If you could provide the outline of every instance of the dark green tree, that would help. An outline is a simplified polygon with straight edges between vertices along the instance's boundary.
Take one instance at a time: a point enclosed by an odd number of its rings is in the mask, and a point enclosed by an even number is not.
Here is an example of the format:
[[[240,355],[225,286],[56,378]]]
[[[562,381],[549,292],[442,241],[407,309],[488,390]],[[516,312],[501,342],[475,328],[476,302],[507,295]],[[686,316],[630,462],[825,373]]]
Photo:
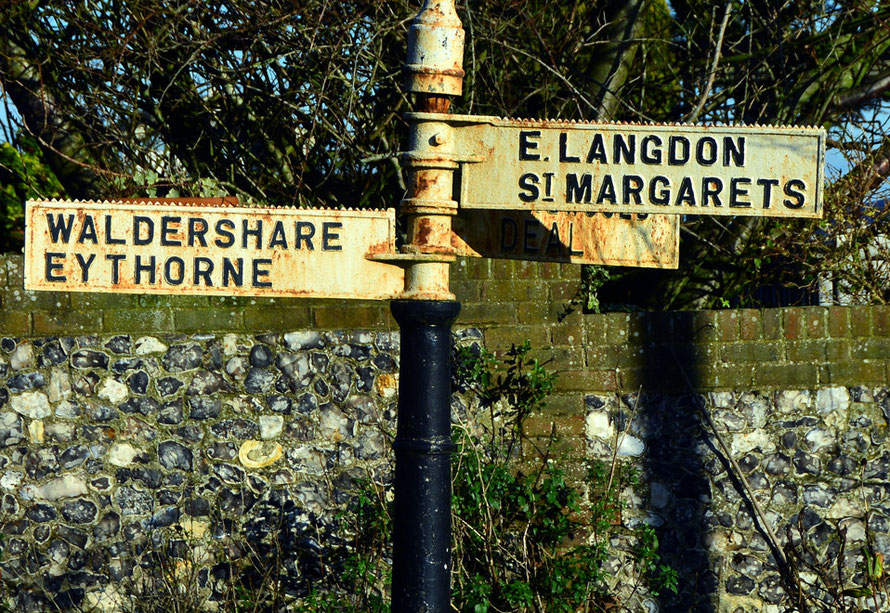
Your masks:
[[[212,6],[193,0],[30,1],[4,4],[0,12],[0,80],[6,100],[15,108],[7,132],[31,137],[70,198],[146,195],[231,195],[277,205],[393,206],[401,199],[405,185],[394,155],[406,130],[400,114],[410,107],[400,88],[407,26],[421,3],[404,0],[329,1],[225,0]],[[880,230],[883,210],[873,206],[890,168],[890,139],[885,136],[890,84],[890,5],[880,0],[751,0],[747,1],[663,0],[471,0],[457,4],[467,35],[465,96],[454,103],[455,112],[563,119],[823,125],[829,130],[831,146],[851,161],[829,176],[826,219],[821,222],[696,218],[684,219],[680,271],[615,270],[603,290],[603,302],[625,302],[649,308],[688,308],[749,301],[748,289],[767,283],[814,284],[819,274],[847,275],[866,301],[884,302],[888,298],[877,257],[860,257]]]

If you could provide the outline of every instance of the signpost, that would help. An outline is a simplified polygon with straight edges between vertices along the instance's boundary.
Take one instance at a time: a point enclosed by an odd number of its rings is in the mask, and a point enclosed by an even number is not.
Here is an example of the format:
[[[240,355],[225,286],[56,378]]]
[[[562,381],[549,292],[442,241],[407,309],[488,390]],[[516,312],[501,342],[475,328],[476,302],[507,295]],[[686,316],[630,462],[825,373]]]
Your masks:
[[[821,218],[823,173],[826,133],[820,128],[749,126],[647,125],[499,119],[494,117],[450,116],[446,121],[453,128],[462,166],[460,206],[464,209],[507,209],[563,211],[606,211],[630,213],[726,215]],[[415,114],[416,119],[426,119],[423,114]]]
[[[461,256],[618,266],[662,268],[677,268],[679,260],[679,216],[642,216],[605,213],[558,213],[542,211],[463,211],[453,221],[451,244],[456,254]]]
[[[130,203],[56,202],[28,201],[26,208],[25,288],[33,290],[159,294],[185,294],[376,299],[392,299],[404,289],[404,273],[401,268],[369,260],[365,256],[395,251],[395,219],[393,210],[332,210]]]
[[[26,217],[26,289],[58,291],[97,291],[387,299],[402,333],[395,477],[392,609],[395,613],[444,613],[450,610],[450,329],[461,307],[449,290],[449,266],[457,255],[630,266],[677,268],[679,215],[739,215],[813,218],[821,216],[825,132],[814,128],[604,124],[448,115],[450,97],[462,94],[463,31],[452,0],[427,0],[409,28],[405,89],[416,94],[416,112],[409,114],[409,147],[402,160],[410,176],[408,195],[402,202],[408,242],[395,251],[394,211],[293,209],[94,202],[29,202]],[[461,170],[459,201],[453,200],[455,171]]]

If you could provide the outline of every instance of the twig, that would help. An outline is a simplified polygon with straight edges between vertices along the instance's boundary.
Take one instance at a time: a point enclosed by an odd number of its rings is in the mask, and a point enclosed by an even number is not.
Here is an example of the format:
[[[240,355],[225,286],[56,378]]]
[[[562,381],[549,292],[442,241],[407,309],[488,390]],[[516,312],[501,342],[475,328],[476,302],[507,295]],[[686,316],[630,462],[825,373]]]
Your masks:
[[[709,95],[714,82],[721,55],[723,41],[730,14],[730,10],[732,4],[731,0],[727,0],[721,25],[718,37],[714,56],[705,87],[699,100],[695,108],[685,119],[686,122],[692,123],[697,121],[703,109]]]

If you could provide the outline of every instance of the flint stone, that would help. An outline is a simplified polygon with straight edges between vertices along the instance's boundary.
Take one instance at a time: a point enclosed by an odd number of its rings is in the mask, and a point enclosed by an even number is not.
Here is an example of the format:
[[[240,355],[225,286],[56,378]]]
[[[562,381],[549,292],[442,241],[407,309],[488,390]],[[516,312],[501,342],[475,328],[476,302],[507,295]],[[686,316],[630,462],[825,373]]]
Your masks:
[[[116,502],[121,509],[122,515],[131,515],[146,514],[151,511],[153,504],[153,496],[149,493],[130,486],[124,486],[119,488],[114,497]]]
[[[829,430],[821,428],[814,428],[807,433],[805,438],[811,451],[815,453],[825,449],[831,448],[836,442],[835,436],[833,432]]]
[[[36,542],[41,543],[46,542],[52,533],[51,527],[45,525],[41,525],[35,527],[33,531],[33,536]]]
[[[270,369],[254,367],[250,369],[244,382],[245,390],[250,394],[256,395],[265,394],[271,391],[276,377],[274,373]]]
[[[314,331],[299,331],[285,334],[284,341],[287,348],[292,350],[311,349],[319,349],[325,346],[321,333]]]
[[[249,363],[248,360],[240,356],[235,356],[228,360],[225,365],[225,372],[237,380],[244,378],[249,367]]]
[[[54,501],[66,498],[72,498],[85,495],[88,493],[87,485],[83,480],[73,475],[68,474],[52,480],[42,485],[34,487],[33,498],[41,500]]]
[[[816,408],[820,413],[825,414],[835,412],[845,412],[849,409],[850,403],[850,396],[848,390],[844,387],[831,387],[818,390],[816,397]]]
[[[14,393],[18,393],[45,386],[46,382],[43,374],[38,372],[32,372],[17,375],[12,377],[7,380],[7,386],[9,390]]]
[[[72,387],[78,394],[85,396],[92,396],[96,385],[100,382],[100,377],[93,372],[89,372],[75,381]]]
[[[353,380],[353,371],[347,366],[338,362],[331,367],[331,375],[332,399],[337,402],[343,402],[348,396]]]
[[[219,417],[221,410],[221,402],[219,398],[196,397],[189,399],[190,415],[190,419],[201,420],[215,418]]]
[[[21,535],[28,529],[30,522],[25,519],[20,520],[8,521],[0,525],[0,532],[7,535]]]
[[[321,397],[327,396],[330,390],[329,386],[325,383],[324,379],[320,378],[315,381],[313,386],[313,390]]]
[[[793,461],[796,471],[801,474],[818,474],[821,470],[821,460],[816,456],[806,453],[802,451],[798,451],[795,455]]]
[[[89,405],[86,412],[88,418],[96,422],[106,422],[114,420],[119,417],[118,411],[113,407],[105,405]]]
[[[104,346],[104,347],[117,354],[122,354],[129,353],[131,349],[131,340],[129,336],[119,335],[111,338]]]
[[[165,404],[158,414],[158,423],[166,425],[175,425],[179,424],[183,421],[184,417],[182,402],[180,401],[173,401]]]
[[[71,363],[73,367],[81,369],[100,369],[104,370],[108,368],[109,363],[109,359],[108,355],[102,352],[88,349],[80,349],[72,354],[71,359]]]
[[[628,434],[626,434],[621,437],[621,442],[618,451],[618,455],[623,456],[628,456],[637,457],[642,455],[645,450],[645,445],[642,440]]]
[[[360,367],[356,369],[357,377],[356,390],[360,392],[370,392],[374,387],[374,373],[372,367]]]
[[[146,336],[138,339],[135,344],[134,353],[137,355],[146,355],[154,353],[161,353],[167,351],[167,346],[155,337]]]
[[[83,499],[63,503],[61,511],[63,516],[69,522],[80,524],[89,523],[96,519],[98,512],[96,504],[89,500]]]
[[[228,389],[228,386],[219,374],[210,371],[200,370],[194,376],[186,392],[190,396],[208,396],[216,393],[222,390]]]
[[[278,368],[287,378],[292,391],[296,391],[305,387],[311,382],[312,376],[310,372],[309,360],[305,354],[294,354],[282,353],[277,356],[275,361]]]
[[[773,503],[778,504],[796,504],[798,500],[797,486],[794,482],[788,481],[778,481],[773,489]]]
[[[97,523],[93,529],[93,535],[96,540],[101,541],[111,538],[118,534],[120,530],[120,515],[113,511],[108,511]]]
[[[367,361],[371,355],[371,349],[367,346],[352,344],[334,346],[333,354],[338,357],[350,358],[359,361]]]
[[[229,460],[233,459],[237,456],[238,452],[236,445],[232,442],[216,442],[209,446],[207,450],[207,454],[209,458],[217,460]]]
[[[6,447],[20,443],[24,437],[24,433],[23,420],[21,416],[11,412],[4,412],[0,414],[0,446]]]
[[[164,474],[160,469],[143,467],[130,470],[130,475],[133,480],[140,481],[149,488],[155,490],[162,486]]]
[[[18,395],[12,396],[10,403],[11,408],[19,414],[32,419],[42,419],[51,415],[51,408],[47,397],[44,393],[37,391],[32,392],[24,392]]]
[[[229,484],[236,485],[243,482],[245,475],[244,471],[240,468],[230,464],[218,463],[213,465],[212,469],[214,474],[222,481]]]
[[[110,489],[112,484],[111,479],[106,476],[105,477],[101,477],[91,480],[90,485],[92,488],[102,492],[104,492]]]
[[[21,483],[24,477],[23,473],[16,471],[7,471],[0,478],[0,487],[9,491],[15,490]]]
[[[31,365],[34,360],[34,349],[32,344],[28,342],[23,342],[18,344],[10,354],[10,366],[13,371],[19,371]]]
[[[128,377],[127,382],[132,393],[143,395],[147,392],[149,381],[149,375],[143,370],[139,370]]]
[[[98,397],[103,400],[116,404],[123,402],[129,395],[129,390],[125,384],[112,378],[109,378],[102,382],[97,392]]]
[[[57,473],[59,469],[59,464],[53,449],[49,448],[31,449],[24,457],[24,466],[27,473],[32,479],[40,480],[51,474]]]
[[[65,371],[58,369],[54,369],[50,374],[50,379],[47,391],[48,397],[50,402],[55,403],[67,398],[71,395],[72,389],[69,375]]]
[[[155,513],[148,519],[143,521],[142,524],[143,529],[147,530],[151,530],[170,526],[179,520],[180,512],[176,507],[168,507]]]
[[[812,394],[808,391],[781,391],[776,394],[775,402],[778,410],[783,413],[797,413],[805,411],[811,406],[812,400]]]
[[[191,470],[193,463],[193,456],[192,451],[180,443],[173,441],[164,441],[158,445],[158,452],[159,460],[162,466],[168,469],[174,469]]]
[[[803,485],[802,492],[802,499],[805,505],[813,505],[824,508],[830,507],[837,492],[823,484]]]
[[[283,428],[284,420],[283,416],[261,416],[258,421],[259,425],[260,438],[266,440],[278,437],[281,433]]]
[[[86,462],[88,457],[90,457],[90,449],[85,445],[73,445],[59,455],[59,460],[64,470],[70,470],[77,467]]]
[[[378,332],[376,336],[376,345],[380,351],[389,352],[393,352],[399,349],[400,345],[400,333],[397,331],[391,331],[389,332]],[[468,328],[463,334],[468,335],[464,338],[471,338],[482,339],[481,330]]]
[[[258,368],[265,368],[272,364],[274,354],[272,350],[268,347],[266,345],[258,344],[251,349],[249,360],[251,365]]]
[[[174,395],[184,384],[184,382],[174,377],[163,377],[156,382],[156,386],[159,394],[164,397]]]
[[[726,591],[731,594],[741,596],[749,594],[754,590],[755,586],[754,580],[746,576],[738,575],[739,576],[734,576],[727,580],[726,585]]]
[[[339,441],[353,435],[353,422],[338,408],[328,404],[327,410],[323,411],[319,418],[319,432],[322,437],[327,440]]]
[[[290,398],[283,396],[274,395],[276,396],[267,396],[266,401],[269,409],[277,413],[288,414],[292,413],[293,404]]]
[[[257,435],[258,431],[258,425],[250,420],[240,419],[224,420],[211,426],[211,431],[215,436],[228,438],[251,439]]]
[[[767,473],[771,475],[782,475],[788,472],[790,462],[790,458],[783,454],[779,453],[768,457],[765,468]]]
[[[194,424],[186,424],[174,432],[179,437],[187,441],[196,443],[201,441],[204,435],[203,430],[198,426]]]
[[[0,388],[0,408],[2,408],[8,401],[9,397],[9,393],[7,389],[5,388]]]
[[[389,354],[385,353],[381,353],[373,358],[372,362],[379,371],[386,373],[394,373],[397,369],[397,365],[393,357]]]
[[[146,416],[153,414],[159,411],[160,407],[157,401],[149,397],[137,397],[135,398],[130,398],[118,407],[122,412],[130,414],[135,413],[139,413]]]
[[[202,362],[202,350],[200,346],[196,344],[190,344],[188,345],[176,345],[169,348],[162,358],[162,364],[165,369],[170,372],[181,372],[198,368]]]
[[[141,451],[127,443],[115,443],[108,452],[107,461],[112,465],[121,467],[130,466]]]
[[[56,519],[57,515],[56,511],[52,506],[45,504],[36,504],[30,508],[25,512],[25,516],[32,521],[40,523],[45,523]]]
[[[331,359],[325,354],[316,352],[311,354],[310,361],[314,373],[326,373]]]
[[[827,469],[833,473],[843,476],[853,474],[856,469],[856,463],[848,456],[836,456],[831,459],[828,464]]]
[[[42,348],[41,361],[43,366],[58,365],[66,361],[68,356],[58,341],[53,341],[47,344]]]

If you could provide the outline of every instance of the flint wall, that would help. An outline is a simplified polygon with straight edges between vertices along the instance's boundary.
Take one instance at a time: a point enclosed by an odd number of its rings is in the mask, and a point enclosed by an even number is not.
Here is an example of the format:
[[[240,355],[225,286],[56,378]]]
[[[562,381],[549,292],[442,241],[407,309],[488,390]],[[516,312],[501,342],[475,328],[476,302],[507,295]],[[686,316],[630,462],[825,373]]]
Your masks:
[[[129,545],[158,529],[176,526],[191,534],[215,534],[229,522],[264,537],[278,512],[294,524],[292,549],[310,554],[356,478],[387,476],[394,425],[399,352],[398,332],[385,303],[347,303],[331,301],[24,292],[21,256],[0,256],[0,478],[4,577],[15,582],[24,608],[38,608],[49,593],[60,604],[83,601],[112,606],[100,588],[131,573],[138,560]],[[454,264],[452,287],[464,306],[455,328],[460,341],[500,351],[527,338],[560,378],[546,412],[526,420],[526,435],[545,438],[556,432],[563,457],[579,466],[584,457],[611,457],[614,447],[643,471],[643,486],[627,493],[626,526],[645,521],[657,527],[665,561],[680,570],[680,594],[647,599],[662,610],[780,611],[784,596],[774,549],[748,504],[751,494],[760,502],[781,546],[802,528],[819,548],[834,548],[835,526],[847,527],[849,567],[853,569],[868,527],[877,547],[890,554],[890,466],[888,368],[890,357],[890,307],[820,307],[641,314],[583,315],[573,302],[580,280],[576,266],[467,259]],[[312,570],[294,564],[288,590],[300,595]],[[704,414],[710,416],[738,466],[732,468]]]

